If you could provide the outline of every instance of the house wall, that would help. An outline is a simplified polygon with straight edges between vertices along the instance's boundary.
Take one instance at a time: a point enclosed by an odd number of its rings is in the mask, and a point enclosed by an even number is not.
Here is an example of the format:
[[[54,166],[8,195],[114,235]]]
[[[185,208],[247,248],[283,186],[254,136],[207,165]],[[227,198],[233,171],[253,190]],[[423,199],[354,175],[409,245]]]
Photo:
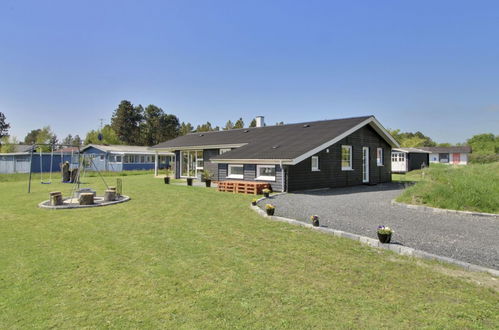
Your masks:
[[[436,153],[432,153],[429,155],[429,159],[430,163],[440,163],[440,154]],[[460,162],[456,164],[462,165],[466,165],[468,162],[468,153],[460,153]],[[454,161],[453,153],[450,153],[449,156],[449,163],[447,164],[455,164]],[[448,163],[443,163],[446,164]]]
[[[60,163],[67,161],[71,163],[71,154],[63,154],[62,158],[60,153],[54,152],[53,158],[51,153],[43,153],[41,157],[39,153],[33,153],[32,161],[30,163],[30,153],[14,155],[0,156],[0,173],[4,174],[21,173],[30,173],[30,166],[33,173],[48,172],[60,172]],[[52,166],[50,165],[52,160]]]
[[[343,187],[362,184],[362,147],[369,147],[369,154],[370,158],[369,167],[369,183],[374,184],[391,181],[391,146],[373,129],[369,126],[365,126],[340,141],[316,154],[319,158],[319,165],[320,171],[313,172],[311,169],[311,157],[293,166],[289,166],[289,172],[287,175],[287,190],[292,191],[309,189]],[[352,166],[353,170],[344,172],[341,168],[341,145],[352,145]],[[376,157],[376,148],[382,147],[384,151],[383,166],[377,166]]]
[[[204,169],[206,172],[206,170],[213,174],[213,176],[212,180],[218,181],[218,166],[217,164],[210,161],[212,157],[218,156],[219,154],[219,149],[207,149],[203,150]]]
[[[269,182],[273,191],[285,191],[285,181],[283,185],[283,179],[285,179],[285,172],[279,165],[275,165],[276,170],[276,174],[275,181],[271,181],[267,180],[261,182]],[[244,174],[242,180],[247,181],[255,181],[257,165],[255,164],[243,164],[243,168]],[[227,178],[228,168],[228,164],[218,164],[218,177],[220,181],[227,180],[232,180]],[[265,165],[264,163],[259,165]]]
[[[429,154],[425,153],[412,153],[412,152],[407,154],[408,156],[408,171],[416,170],[421,168],[424,162],[425,166],[429,166]]]

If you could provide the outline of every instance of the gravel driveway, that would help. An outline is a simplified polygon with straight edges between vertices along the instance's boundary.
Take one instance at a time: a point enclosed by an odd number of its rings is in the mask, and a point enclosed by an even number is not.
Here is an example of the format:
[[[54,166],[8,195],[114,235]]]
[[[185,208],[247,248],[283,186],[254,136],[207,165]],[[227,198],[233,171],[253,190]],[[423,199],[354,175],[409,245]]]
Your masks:
[[[276,205],[276,215],[303,221],[309,222],[309,216],[315,214],[319,215],[322,226],[370,237],[377,238],[376,233],[377,226],[382,224],[390,227],[396,231],[392,237],[392,243],[396,243],[428,252],[499,270],[499,218],[455,214],[435,213],[417,209],[409,209],[402,206],[391,205],[391,200],[401,193],[404,186],[394,183],[372,186],[359,186],[336,189],[311,191],[278,195],[270,198],[272,204]],[[269,202],[265,200],[259,203],[260,207]]]

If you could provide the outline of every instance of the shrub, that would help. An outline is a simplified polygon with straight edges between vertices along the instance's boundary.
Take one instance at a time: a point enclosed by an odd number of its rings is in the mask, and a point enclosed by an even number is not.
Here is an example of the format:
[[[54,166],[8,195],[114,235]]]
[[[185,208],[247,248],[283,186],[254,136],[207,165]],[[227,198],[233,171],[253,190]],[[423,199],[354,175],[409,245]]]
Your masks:
[[[483,164],[490,163],[499,162],[499,154],[470,154],[469,157],[469,161],[470,163],[479,164]]]
[[[394,232],[390,227],[382,225],[380,225],[379,227],[378,225],[377,232],[379,234],[385,235],[389,234],[393,234]]]

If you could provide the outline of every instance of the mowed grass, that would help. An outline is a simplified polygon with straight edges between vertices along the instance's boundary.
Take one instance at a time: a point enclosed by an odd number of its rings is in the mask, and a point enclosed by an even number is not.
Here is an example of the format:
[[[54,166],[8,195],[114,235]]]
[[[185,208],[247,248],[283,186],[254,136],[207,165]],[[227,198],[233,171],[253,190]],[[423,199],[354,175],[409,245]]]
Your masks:
[[[0,328],[198,328],[203,329],[238,328],[499,328],[499,296],[496,289],[485,287],[443,274],[429,263],[422,268],[414,260],[363,246],[356,242],[319,233],[308,229],[270,221],[259,216],[248,207],[252,197],[219,192],[205,188],[169,185],[149,175],[123,177],[124,192],[133,198],[130,202],[101,208],[65,210],[38,209],[37,204],[52,190],[70,191],[70,184],[35,185],[32,194],[25,194],[25,182],[0,183]],[[89,178],[91,185],[101,193],[104,187],[99,178]],[[116,179],[108,176],[110,185]]]
[[[492,163],[490,164],[472,164],[465,166],[432,165],[423,171],[419,170],[411,172],[403,176],[393,178],[402,181],[419,181],[415,185],[410,187],[404,191],[402,195],[397,198],[397,201],[413,204],[425,205],[439,208],[494,213],[499,213],[499,163]]]

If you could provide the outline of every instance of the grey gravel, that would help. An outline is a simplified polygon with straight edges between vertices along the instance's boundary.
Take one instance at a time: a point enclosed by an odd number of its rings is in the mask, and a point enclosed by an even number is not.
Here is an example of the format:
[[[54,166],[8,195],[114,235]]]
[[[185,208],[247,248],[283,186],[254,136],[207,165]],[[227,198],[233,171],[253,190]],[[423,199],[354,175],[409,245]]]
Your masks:
[[[310,215],[319,215],[321,226],[377,239],[376,231],[377,225],[386,225],[395,230],[391,243],[397,244],[487,267],[499,269],[499,219],[494,217],[487,217],[449,213],[435,213],[419,209],[410,209],[403,206],[391,205],[391,200],[397,197],[402,192],[403,186],[395,183],[372,186],[360,186],[275,195],[258,203],[261,208],[268,202],[276,205],[276,216],[286,217],[309,223]]]

